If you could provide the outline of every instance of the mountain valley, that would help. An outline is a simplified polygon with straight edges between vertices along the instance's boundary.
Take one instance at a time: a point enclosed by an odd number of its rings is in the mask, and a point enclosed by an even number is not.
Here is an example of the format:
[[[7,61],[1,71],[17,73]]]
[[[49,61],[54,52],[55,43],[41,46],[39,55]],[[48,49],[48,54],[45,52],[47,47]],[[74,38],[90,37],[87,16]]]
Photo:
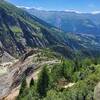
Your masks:
[[[0,0],[0,100],[96,100],[94,99],[99,97],[96,94],[100,95],[95,87],[100,81],[100,33],[100,29],[99,14],[79,14],[74,12],[56,11],[44,11],[33,9],[19,8],[8,2],[4,0]]]

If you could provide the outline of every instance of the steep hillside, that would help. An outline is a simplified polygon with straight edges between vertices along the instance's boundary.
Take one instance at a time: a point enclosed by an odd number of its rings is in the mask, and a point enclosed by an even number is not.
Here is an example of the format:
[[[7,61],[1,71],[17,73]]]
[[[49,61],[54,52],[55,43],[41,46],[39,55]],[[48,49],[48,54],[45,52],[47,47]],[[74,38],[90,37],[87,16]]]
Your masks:
[[[13,56],[17,56],[26,52],[28,47],[49,47],[57,45],[66,46],[67,48],[67,46],[64,41],[65,41],[64,37],[63,36],[64,33],[59,31],[59,30],[53,27],[41,20],[34,16],[32,16],[26,12],[6,2],[2,1],[1,3],[0,1],[0,44],[2,52],[4,50]]]
[[[40,18],[54,26],[57,27],[66,32],[82,33],[87,34],[91,34],[100,35],[99,32],[100,34],[100,20],[99,22],[100,18],[100,14],[96,14],[80,13],[73,12],[61,11],[47,11],[32,9],[27,9],[25,10],[32,14],[38,17],[39,18]]]
[[[52,26],[47,23],[36,17],[31,15],[25,11],[14,6],[4,1],[0,2],[0,46],[1,56],[3,56],[4,52],[9,54],[14,57],[18,57],[23,54],[30,48],[37,48],[35,47],[42,48],[49,48],[65,56],[66,57],[70,57],[72,58],[76,51],[80,51],[83,54],[89,52],[89,53],[97,51],[99,51],[100,45],[100,41],[94,38],[91,38],[91,36],[85,36],[73,35],[72,33],[68,33],[66,34],[58,29]],[[88,37],[88,42],[87,40]],[[69,26],[70,28],[70,25]]]

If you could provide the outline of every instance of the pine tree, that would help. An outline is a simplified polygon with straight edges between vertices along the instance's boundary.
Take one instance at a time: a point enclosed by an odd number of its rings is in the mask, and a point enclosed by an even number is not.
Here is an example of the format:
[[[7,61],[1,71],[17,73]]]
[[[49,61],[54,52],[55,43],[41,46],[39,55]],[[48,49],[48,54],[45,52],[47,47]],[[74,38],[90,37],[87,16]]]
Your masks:
[[[74,69],[73,68],[73,62],[70,60],[63,60],[62,67],[63,65],[62,69],[63,75],[68,81],[71,81],[71,77]]]
[[[24,96],[24,95],[26,92],[27,85],[26,81],[26,77],[24,75],[21,86],[19,93],[19,96]]]
[[[49,82],[49,78],[48,71],[46,66],[44,66],[40,74],[37,84],[37,91],[41,97],[47,96],[46,95],[46,94]]]
[[[34,86],[34,79],[32,78],[30,82],[30,87]]]
[[[78,62],[80,62],[77,56],[74,61],[75,66],[74,67],[74,71],[78,71],[82,65]]]

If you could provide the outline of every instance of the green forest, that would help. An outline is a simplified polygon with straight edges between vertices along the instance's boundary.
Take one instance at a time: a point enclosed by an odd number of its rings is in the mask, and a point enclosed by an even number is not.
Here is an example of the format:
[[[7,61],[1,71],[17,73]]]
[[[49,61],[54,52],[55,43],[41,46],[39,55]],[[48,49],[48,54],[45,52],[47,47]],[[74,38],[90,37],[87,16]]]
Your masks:
[[[17,98],[17,100],[94,100],[94,89],[96,85],[100,80],[100,66],[99,62],[100,62],[99,58],[97,59],[86,58],[84,59],[80,59],[77,57],[73,60],[61,58],[61,62],[60,64],[56,64],[51,66],[45,65],[42,69],[38,76],[38,78],[37,80],[31,79],[29,87],[27,87],[26,79],[24,75],[24,77],[21,86],[20,90],[19,95]]]

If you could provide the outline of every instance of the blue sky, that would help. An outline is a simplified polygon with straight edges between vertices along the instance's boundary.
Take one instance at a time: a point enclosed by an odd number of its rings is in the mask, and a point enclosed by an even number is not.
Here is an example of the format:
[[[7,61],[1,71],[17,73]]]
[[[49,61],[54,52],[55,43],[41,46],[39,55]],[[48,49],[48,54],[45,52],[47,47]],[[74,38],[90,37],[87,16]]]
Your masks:
[[[61,11],[66,10],[73,10],[81,12],[95,12],[100,11],[100,0],[7,0],[17,6],[19,6],[31,7],[44,10],[61,10],[59,11],[63,10]]]

